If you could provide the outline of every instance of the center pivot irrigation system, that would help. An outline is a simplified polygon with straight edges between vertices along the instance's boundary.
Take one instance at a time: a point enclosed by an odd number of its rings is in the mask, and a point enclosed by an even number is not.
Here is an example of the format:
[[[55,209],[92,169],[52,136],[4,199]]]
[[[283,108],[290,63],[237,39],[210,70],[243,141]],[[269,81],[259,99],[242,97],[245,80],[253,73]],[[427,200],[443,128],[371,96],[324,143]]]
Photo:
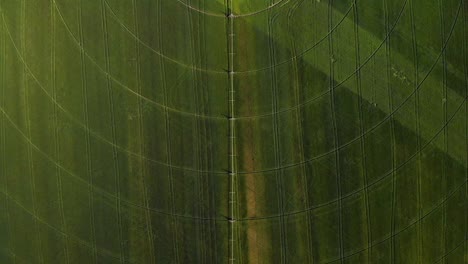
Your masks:
[[[229,114],[228,118],[229,124],[229,131],[228,135],[229,139],[229,169],[228,173],[229,181],[229,222],[228,220],[229,228],[229,262],[233,264],[236,260],[235,255],[236,249],[235,249],[237,237],[236,235],[237,231],[237,208],[236,204],[237,198],[237,176],[235,130],[235,97],[234,78],[235,74],[234,67],[234,58],[235,54],[234,47],[234,22],[235,16],[233,13],[232,0],[227,0],[227,8],[226,12],[227,26],[228,59],[228,76],[229,86],[228,96]]]

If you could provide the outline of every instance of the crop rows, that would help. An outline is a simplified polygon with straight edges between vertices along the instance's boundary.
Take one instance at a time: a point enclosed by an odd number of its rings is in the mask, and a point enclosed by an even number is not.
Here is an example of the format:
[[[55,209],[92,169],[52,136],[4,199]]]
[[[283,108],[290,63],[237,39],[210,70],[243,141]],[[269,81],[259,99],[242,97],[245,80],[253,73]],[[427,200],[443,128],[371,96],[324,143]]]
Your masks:
[[[468,2],[461,0],[315,0],[131,0],[36,0],[0,0],[0,193],[0,263],[463,263],[467,261],[468,105]]]

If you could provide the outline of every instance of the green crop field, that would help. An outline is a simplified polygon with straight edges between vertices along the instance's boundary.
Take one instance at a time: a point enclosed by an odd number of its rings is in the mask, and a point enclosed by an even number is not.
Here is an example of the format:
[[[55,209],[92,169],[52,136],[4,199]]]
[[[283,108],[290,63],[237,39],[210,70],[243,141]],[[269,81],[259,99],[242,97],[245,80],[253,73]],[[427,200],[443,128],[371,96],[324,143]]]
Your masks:
[[[468,263],[468,0],[0,0],[0,264],[21,263],[67,264],[108,263],[227,263],[358,264],[362,263],[455,264]]]

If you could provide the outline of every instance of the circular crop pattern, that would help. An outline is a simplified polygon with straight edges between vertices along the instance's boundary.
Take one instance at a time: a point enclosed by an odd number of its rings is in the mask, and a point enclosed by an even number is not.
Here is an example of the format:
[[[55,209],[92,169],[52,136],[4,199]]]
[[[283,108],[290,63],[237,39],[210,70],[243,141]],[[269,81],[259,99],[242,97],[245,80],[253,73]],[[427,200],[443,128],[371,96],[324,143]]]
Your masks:
[[[468,58],[466,1],[381,0],[377,1],[295,0],[72,0],[18,1],[0,1],[0,263],[394,263],[466,263],[466,173],[468,164],[467,117]]]

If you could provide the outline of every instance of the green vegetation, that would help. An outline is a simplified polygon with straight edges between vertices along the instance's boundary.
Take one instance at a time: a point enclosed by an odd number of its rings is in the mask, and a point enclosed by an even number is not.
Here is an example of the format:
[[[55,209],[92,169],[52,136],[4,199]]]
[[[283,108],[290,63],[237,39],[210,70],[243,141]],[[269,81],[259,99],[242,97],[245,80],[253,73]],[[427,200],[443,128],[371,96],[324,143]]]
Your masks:
[[[461,0],[119,0],[0,0],[0,263],[410,263],[468,263],[468,190],[468,1]]]

